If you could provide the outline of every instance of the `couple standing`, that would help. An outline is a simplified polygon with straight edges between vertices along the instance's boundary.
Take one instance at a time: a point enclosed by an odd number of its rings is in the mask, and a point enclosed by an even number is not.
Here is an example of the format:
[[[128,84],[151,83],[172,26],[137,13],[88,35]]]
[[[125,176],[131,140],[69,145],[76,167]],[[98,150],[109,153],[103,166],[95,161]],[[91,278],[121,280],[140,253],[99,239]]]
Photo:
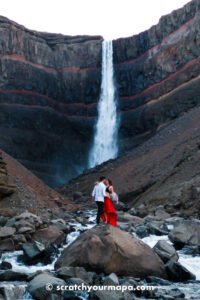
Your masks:
[[[101,177],[99,181],[95,185],[92,193],[92,197],[93,197],[97,205],[97,214],[96,223],[99,224],[101,219],[104,223],[109,224],[115,226],[117,226],[117,215],[113,202],[114,201],[118,202],[118,198],[116,192],[115,194],[114,189],[112,183],[112,182],[104,177]]]

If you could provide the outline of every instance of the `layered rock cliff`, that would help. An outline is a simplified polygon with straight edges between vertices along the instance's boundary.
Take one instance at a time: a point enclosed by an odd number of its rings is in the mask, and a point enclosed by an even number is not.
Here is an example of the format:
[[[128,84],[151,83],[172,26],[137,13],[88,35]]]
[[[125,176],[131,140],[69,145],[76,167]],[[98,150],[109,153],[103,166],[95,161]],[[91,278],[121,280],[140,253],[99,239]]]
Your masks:
[[[1,38],[0,43],[0,147],[12,155],[49,184],[54,185],[64,182],[81,172],[86,165],[89,150],[94,126],[97,114],[97,104],[100,92],[101,74],[101,49],[102,37],[96,36],[92,37],[82,36],[72,37],[54,34],[42,33],[29,30],[1,16],[0,21]],[[193,0],[181,9],[161,18],[159,24],[140,34],[129,38],[118,39],[113,42],[115,77],[118,93],[119,112],[121,119],[119,138],[122,154],[143,142],[156,133],[159,128],[178,117],[184,112],[200,104],[199,95],[200,66],[199,62],[200,48],[200,0]]]
[[[84,165],[86,161],[92,128],[90,117],[94,109],[93,103],[98,101],[100,83],[101,79],[101,37],[93,37],[83,36],[71,37],[53,34],[41,33],[29,30],[1,16],[0,21],[0,32],[1,36],[0,45],[0,147],[18,159],[27,167],[32,170],[50,184],[57,184],[74,176],[79,172],[78,168]]]
[[[182,8],[173,12],[169,15],[162,17],[157,25],[138,35],[129,38],[125,38],[114,41],[114,56],[116,76],[116,81],[118,86],[119,100],[119,108],[121,112],[121,131],[120,135],[125,138],[125,136],[134,138],[133,142],[137,144],[140,139],[144,140],[148,134],[154,133],[159,126],[177,117],[183,112],[200,103],[199,93],[200,71],[200,0],[195,0],[190,2]]]

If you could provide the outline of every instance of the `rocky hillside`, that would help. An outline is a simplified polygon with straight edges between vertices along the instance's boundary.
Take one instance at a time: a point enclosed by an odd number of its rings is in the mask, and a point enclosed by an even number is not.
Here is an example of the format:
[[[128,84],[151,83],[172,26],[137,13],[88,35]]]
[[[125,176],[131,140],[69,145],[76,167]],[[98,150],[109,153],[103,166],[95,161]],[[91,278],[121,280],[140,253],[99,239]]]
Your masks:
[[[134,207],[138,209],[141,205],[146,206],[147,211],[155,210],[158,205],[164,205],[168,212],[178,212],[184,215],[200,215],[200,167],[199,163],[200,157],[200,108],[195,108],[184,114],[179,118],[159,129],[155,135],[151,138],[125,155],[115,160],[112,160],[94,169],[92,169],[83,175],[72,181],[62,189],[62,193],[72,198],[78,190],[83,196],[90,195],[95,181],[101,176],[106,176],[113,180],[116,190],[120,194],[120,199],[124,201],[129,208]],[[91,206],[90,201],[87,206]]]
[[[39,214],[43,211],[45,212],[49,209],[55,213],[62,214],[66,210],[68,211],[76,209],[76,205],[72,204],[71,202],[61,195],[46,185],[38,178],[18,162],[10,156],[4,152],[0,150],[0,215],[9,215],[14,213],[21,212],[27,209],[32,212]]]
[[[29,169],[52,186],[59,185],[80,173],[86,165],[94,126],[97,114],[97,104],[100,92],[101,74],[101,49],[102,37],[96,36],[78,36],[74,37],[31,31],[1,16],[0,21],[1,40],[0,45],[0,147],[18,160]],[[118,39],[113,42],[115,77],[118,91],[119,109],[121,120],[119,135],[120,155],[146,141],[155,134],[158,128],[167,122],[172,121],[193,107],[199,106],[199,81],[200,69],[199,64],[200,46],[200,0],[193,0],[182,8],[173,12],[169,15],[162,17],[157,25],[142,33],[128,38]]]

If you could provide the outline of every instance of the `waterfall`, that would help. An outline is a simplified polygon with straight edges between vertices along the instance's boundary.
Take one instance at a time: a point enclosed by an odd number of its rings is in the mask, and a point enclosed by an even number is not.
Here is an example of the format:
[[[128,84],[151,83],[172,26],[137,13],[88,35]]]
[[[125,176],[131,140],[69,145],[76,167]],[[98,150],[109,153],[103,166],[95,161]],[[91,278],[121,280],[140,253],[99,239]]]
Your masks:
[[[101,92],[99,101],[98,106],[98,117],[97,122],[95,128],[95,133],[94,138],[93,145],[90,152],[89,161],[89,168],[91,168],[102,163],[103,162],[116,157],[118,153],[117,135],[118,133],[118,124],[117,109],[116,94],[114,82],[113,59],[113,52],[112,41],[103,41],[102,48],[102,73]]]

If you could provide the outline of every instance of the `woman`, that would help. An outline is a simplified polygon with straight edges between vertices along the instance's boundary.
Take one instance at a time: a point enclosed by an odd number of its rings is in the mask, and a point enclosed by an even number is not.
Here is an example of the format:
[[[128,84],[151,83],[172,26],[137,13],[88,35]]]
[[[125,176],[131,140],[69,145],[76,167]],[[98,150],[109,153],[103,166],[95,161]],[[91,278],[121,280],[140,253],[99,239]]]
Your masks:
[[[113,185],[111,180],[107,180],[106,185],[107,185],[106,192],[106,196],[104,199],[104,206],[103,211],[101,215],[101,218],[103,222],[109,224],[113,226],[117,226],[117,214],[113,203],[111,199],[112,195],[114,192],[114,190]]]

